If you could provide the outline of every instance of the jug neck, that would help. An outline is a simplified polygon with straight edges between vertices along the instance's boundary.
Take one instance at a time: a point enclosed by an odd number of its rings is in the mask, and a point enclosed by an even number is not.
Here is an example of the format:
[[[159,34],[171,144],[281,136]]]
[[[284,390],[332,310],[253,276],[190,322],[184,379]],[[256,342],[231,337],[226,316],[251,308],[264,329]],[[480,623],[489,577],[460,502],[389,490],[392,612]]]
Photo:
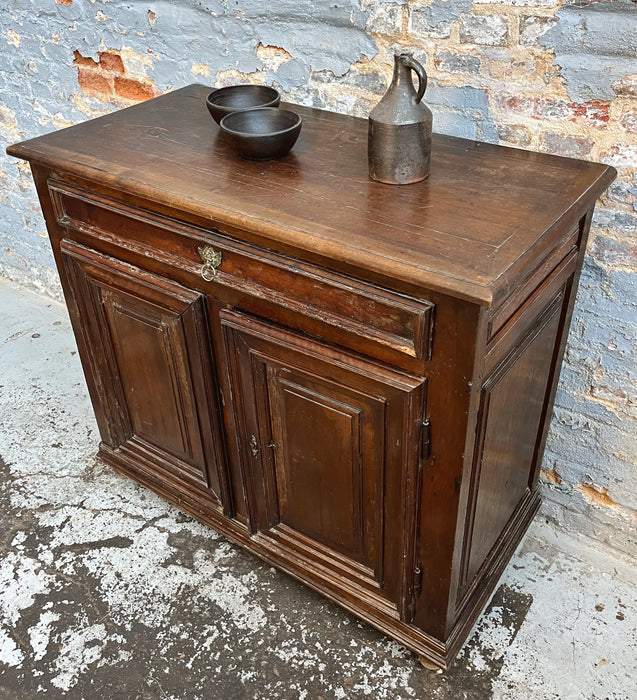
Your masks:
[[[408,54],[396,54],[395,59],[393,76],[390,89],[405,89],[415,97],[416,93],[411,73],[411,68],[405,63],[410,58]]]

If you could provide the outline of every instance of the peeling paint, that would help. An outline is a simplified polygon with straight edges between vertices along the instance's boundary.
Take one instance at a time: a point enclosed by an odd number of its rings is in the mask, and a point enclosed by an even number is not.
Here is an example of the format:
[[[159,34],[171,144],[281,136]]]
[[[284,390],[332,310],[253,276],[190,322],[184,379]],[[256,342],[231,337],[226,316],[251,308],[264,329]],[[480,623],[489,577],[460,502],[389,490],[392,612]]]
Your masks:
[[[292,55],[282,47],[269,45],[265,46],[261,43],[259,43],[256,50],[257,56],[268,70],[276,73],[281,66],[293,59]]]
[[[191,72],[196,75],[200,75],[206,77],[208,77],[212,74],[208,65],[197,63],[192,64]]]
[[[582,493],[585,499],[590,503],[601,506],[613,508],[618,508],[619,504],[611,499],[607,488],[598,486],[594,484],[587,484],[583,483],[579,485],[579,489]]]
[[[555,468],[549,469],[541,468],[541,478],[545,481],[552,484],[556,485],[560,485],[562,483],[562,479],[558,472],[557,472]]]
[[[540,43],[554,50],[570,96],[579,103],[593,99],[611,100],[616,96],[612,85],[635,70],[635,57],[637,53],[637,36],[634,19],[635,6],[632,0],[615,0],[609,3],[566,4],[557,11],[559,22],[538,39]]]
[[[9,29],[7,32],[7,39],[8,43],[12,45],[16,48],[20,48],[21,39],[20,35],[13,29]]]

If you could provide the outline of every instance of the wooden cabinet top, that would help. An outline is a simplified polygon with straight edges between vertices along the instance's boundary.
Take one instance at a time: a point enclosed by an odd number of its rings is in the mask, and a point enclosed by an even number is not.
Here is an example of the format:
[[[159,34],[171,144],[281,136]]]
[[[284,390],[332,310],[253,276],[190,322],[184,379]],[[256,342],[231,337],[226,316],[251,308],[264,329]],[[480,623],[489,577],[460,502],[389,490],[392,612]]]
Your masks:
[[[283,160],[263,162],[245,161],[232,153],[206,109],[205,98],[211,88],[192,85],[136,106],[10,147],[8,153],[54,170],[92,181],[223,226],[248,230],[282,248],[376,276],[453,295],[488,306],[499,303],[534,266],[560,244],[616,175],[609,166],[434,134],[429,179],[412,185],[394,186],[370,181],[367,168],[367,120],[293,105],[305,122],[296,146]]]

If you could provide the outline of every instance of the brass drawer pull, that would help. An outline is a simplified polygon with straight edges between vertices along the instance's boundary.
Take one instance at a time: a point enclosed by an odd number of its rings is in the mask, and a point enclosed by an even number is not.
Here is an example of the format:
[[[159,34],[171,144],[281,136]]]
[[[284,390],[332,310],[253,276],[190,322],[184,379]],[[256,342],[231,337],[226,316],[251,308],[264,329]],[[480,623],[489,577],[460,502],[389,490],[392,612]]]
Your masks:
[[[204,263],[201,268],[200,273],[202,277],[205,281],[212,281],[216,275],[218,268],[222,261],[222,253],[216,250],[211,246],[198,246],[197,250],[201,259]]]

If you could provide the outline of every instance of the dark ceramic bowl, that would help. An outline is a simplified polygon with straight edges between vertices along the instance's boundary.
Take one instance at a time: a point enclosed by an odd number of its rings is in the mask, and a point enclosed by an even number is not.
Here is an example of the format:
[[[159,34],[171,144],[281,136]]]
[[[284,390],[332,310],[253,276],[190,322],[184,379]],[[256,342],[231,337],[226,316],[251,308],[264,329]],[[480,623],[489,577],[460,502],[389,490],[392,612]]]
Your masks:
[[[265,86],[248,84],[229,86],[215,90],[206,97],[206,105],[210,114],[218,124],[224,116],[237,111],[261,107],[278,107],[280,100],[280,94],[275,88]]]
[[[258,160],[265,160],[279,158],[288,153],[295,143],[301,130],[302,122],[300,115],[288,110],[272,108],[259,108],[233,113],[226,116],[220,122],[221,129],[241,156],[247,159]]]

